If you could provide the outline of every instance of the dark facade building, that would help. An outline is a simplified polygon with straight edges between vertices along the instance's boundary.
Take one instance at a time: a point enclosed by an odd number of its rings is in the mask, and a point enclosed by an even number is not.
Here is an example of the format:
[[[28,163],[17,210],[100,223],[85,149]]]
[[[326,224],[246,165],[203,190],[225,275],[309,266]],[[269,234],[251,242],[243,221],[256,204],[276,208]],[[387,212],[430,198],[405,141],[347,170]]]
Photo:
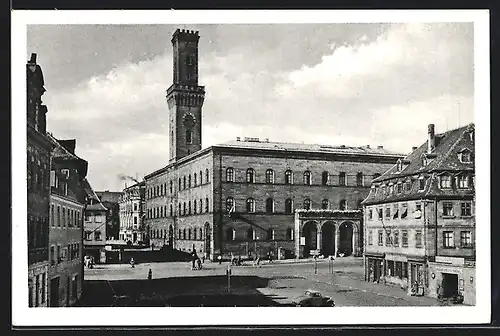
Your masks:
[[[107,240],[119,240],[120,222],[119,201],[123,194],[122,192],[116,192],[105,190],[107,191],[96,191],[96,193],[99,198],[104,206],[108,209],[106,217],[107,228],[106,230],[107,236]]]
[[[428,128],[428,140],[378,178],[373,181],[369,196],[364,200],[365,246],[365,276],[367,281],[380,281],[397,284],[408,290],[409,294],[450,297],[463,296],[465,304],[475,304],[475,212],[474,125],[472,124],[440,134],[436,134],[432,123]]]
[[[371,180],[393,166],[403,155],[381,148],[316,145],[272,142],[267,139],[245,138],[210,147],[202,150],[202,108],[205,92],[204,86],[198,86],[198,32],[177,30],[172,37],[174,82],[167,91],[170,125],[170,163],[165,167],[145,176],[147,219],[152,244],[190,251],[194,249],[212,260],[219,254],[264,255],[271,251],[276,256],[279,251],[292,257],[308,256],[311,250],[320,250],[325,254],[333,254],[338,248],[333,230],[340,230],[340,224],[346,227],[340,243],[345,253],[360,255],[362,245],[362,221],[335,222],[329,227],[325,243],[321,243],[323,232],[320,222],[312,222],[296,229],[295,210],[300,209],[315,209],[347,211],[361,208],[361,202],[368,194]],[[296,244],[303,245],[301,249],[296,248]]]
[[[42,103],[41,97],[45,91],[43,74],[41,68],[37,63],[37,55],[33,53],[26,66],[27,84],[27,224],[28,240],[27,244],[28,250],[28,275],[29,307],[47,306],[47,287],[49,259],[48,253],[49,245],[49,213],[50,191],[49,181],[50,167],[50,154],[53,146],[46,134],[46,118],[47,108]]]
[[[80,299],[83,286],[83,216],[86,198],[86,194],[83,186],[89,163],[75,155],[76,140],[58,140],[49,134],[49,138],[53,145],[50,179],[51,192],[50,199],[49,262],[49,303],[50,307],[72,306]]]

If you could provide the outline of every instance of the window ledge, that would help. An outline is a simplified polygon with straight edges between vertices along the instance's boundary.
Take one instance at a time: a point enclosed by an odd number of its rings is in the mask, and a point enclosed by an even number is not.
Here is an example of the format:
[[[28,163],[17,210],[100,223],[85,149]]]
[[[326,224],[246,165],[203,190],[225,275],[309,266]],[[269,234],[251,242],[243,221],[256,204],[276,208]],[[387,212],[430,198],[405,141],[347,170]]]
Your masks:
[[[461,215],[460,218],[472,218],[475,216],[471,215]]]
[[[456,248],[455,246],[449,246],[451,247],[446,246],[444,247],[443,248],[443,249],[452,250]]]
[[[442,218],[447,219],[452,219],[457,217],[453,215],[452,215],[443,215]]]

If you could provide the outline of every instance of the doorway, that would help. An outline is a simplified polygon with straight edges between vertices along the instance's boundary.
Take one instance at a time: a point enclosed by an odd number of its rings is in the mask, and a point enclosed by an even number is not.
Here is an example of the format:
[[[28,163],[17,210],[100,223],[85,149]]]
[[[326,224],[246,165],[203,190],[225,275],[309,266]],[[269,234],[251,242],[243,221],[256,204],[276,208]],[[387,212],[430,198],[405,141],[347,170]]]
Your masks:
[[[325,256],[327,256],[334,255],[335,251],[335,226],[332,222],[327,222],[323,224],[322,229],[322,240],[321,253]]]
[[[454,297],[459,294],[458,293],[458,274],[442,273],[443,281],[442,279],[443,293],[443,297],[448,298]]]
[[[58,277],[51,279],[50,286],[50,306],[53,307],[58,307],[59,305],[59,277]]]
[[[306,258],[310,256],[311,254],[311,250],[316,250],[317,248],[317,227],[315,222],[307,222],[302,229],[303,233],[304,238],[305,236],[304,257]]]
[[[345,222],[340,225],[339,230],[340,241],[339,244],[338,253],[342,253],[346,256],[348,256],[352,255],[353,251],[352,241],[353,233],[353,226],[351,222]]]
[[[210,225],[207,221],[204,226],[204,234],[205,232],[204,241],[204,250],[205,258],[210,259],[211,257],[211,232]]]

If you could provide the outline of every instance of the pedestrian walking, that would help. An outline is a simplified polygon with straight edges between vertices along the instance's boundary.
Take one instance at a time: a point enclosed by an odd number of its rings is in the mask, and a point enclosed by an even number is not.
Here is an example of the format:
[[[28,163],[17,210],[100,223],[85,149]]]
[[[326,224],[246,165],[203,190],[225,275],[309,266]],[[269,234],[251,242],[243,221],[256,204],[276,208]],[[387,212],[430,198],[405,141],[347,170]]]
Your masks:
[[[205,254],[203,254],[202,257],[202,261],[203,265],[205,261],[206,256],[205,258]]]
[[[135,266],[135,262],[134,258],[131,258],[130,263],[131,267],[134,268]]]
[[[197,266],[198,270],[201,270],[202,268],[202,263],[200,258],[198,258],[197,261]]]
[[[191,255],[192,259],[192,270],[195,270],[196,268],[196,262],[198,258],[197,254],[195,249],[193,249],[193,251]]]
[[[148,274],[148,280],[152,280],[152,271],[153,270],[149,269]]]
[[[217,258],[218,258],[219,265],[221,265],[222,261],[222,256],[220,255],[219,254]]]

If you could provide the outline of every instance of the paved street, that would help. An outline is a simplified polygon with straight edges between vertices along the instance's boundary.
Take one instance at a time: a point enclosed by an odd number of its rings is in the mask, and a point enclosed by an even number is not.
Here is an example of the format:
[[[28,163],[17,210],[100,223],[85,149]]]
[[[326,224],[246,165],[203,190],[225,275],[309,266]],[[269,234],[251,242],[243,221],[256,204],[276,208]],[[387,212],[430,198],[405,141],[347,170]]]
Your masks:
[[[80,305],[87,306],[206,306],[288,306],[307,289],[316,289],[325,295],[333,297],[337,306],[429,306],[438,305],[438,301],[430,298],[408,296],[401,289],[381,284],[366,283],[363,279],[362,258],[347,258],[335,260],[331,271],[327,260],[317,261],[317,275],[314,270],[314,262],[286,263],[276,262],[272,264],[265,262],[259,268],[249,264],[245,266],[233,267],[229,293],[227,288],[226,263],[221,264],[206,262],[203,270],[193,271],[187,262],[155,263],[138,264],[134,269],[129,265],[98,265],[93,269],[85,269],[85,297]],[[152,280],[147,280],[149,268],[152,272]]]

